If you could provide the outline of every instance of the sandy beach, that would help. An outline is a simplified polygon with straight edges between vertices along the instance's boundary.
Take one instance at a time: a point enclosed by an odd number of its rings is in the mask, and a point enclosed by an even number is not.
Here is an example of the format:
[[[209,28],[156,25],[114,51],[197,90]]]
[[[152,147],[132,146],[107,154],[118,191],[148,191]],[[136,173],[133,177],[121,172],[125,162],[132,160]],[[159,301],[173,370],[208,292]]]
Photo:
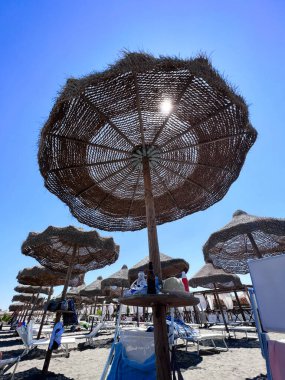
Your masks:
[[[225,352],[213,352],[212,350],[202,349],[198,357],[196,353],[196,345],[190,346],[187,353],[184,345],[177,345],[177,358],[184,380],[200,380],[204,379],[219,380],[223,379],[230,380],[250,380],[263,378],[259,376],[266,373],[265,363],[262,357],[257,338],[253,335],[248,339],[242,334],[237,334],[237,339],[228,339],[227,343],[230,351]],[[65,358],[62,352],[56,353],[52,358],[49,369],[51,374],[48,378],[83,380],[95,380],[100,379],[110,349],[113,336],[112,334],[103,333],[95,339],[95,347],[86,347],[84,344],[84,339],[80,339],[77,344],[72,347],[69,358]],[[16,373],[15,379],[39,379],[44,360],[45,350],[41,349],[33,349],[19,364]],[[23,346],[19,337],[13,336],[9,331],[2,331],[0,337],[0,349],[3,353],[3,358],[8,358],[18,356],[23,350]],[[7,374],[3,379],[8,379]]]

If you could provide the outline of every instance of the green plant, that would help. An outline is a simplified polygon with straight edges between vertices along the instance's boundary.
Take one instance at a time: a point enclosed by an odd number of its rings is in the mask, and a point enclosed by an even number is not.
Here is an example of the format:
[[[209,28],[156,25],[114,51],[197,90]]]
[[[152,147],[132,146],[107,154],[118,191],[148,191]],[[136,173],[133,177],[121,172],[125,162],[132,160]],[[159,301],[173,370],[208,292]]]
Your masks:
[[[8,322],[11,318],[11,316],[9,314],[5,313],[4,313],[2,317],[1,316],[0,321],[4,322]]]

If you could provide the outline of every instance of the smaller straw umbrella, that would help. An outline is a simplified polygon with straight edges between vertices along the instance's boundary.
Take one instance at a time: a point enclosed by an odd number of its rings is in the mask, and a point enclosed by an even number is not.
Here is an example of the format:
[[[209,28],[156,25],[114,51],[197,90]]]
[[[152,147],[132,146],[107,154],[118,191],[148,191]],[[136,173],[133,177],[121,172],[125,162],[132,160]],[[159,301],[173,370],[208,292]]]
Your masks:
[[[101,287],[103,291],[107,288],[108,289],[111,287],[115,287],[121,288],[121,296],[123,293],[123,289],[129,287],[128,273],[128,269],[127,265],[123,265],[121,269],[108,277],[105,279],[101,281]]]
[[[43,294],[48,295],[50,291],[50,288],[48,287],[39,286],[23,285],[17,285],[14,289],[16,292],[21,293],[25,293],[34,294],[39,293]]]
[[[160,253],[160,258],[162,273],[162,279],[164,279],[175,276],[179,275],[182,271],[187,272],[189,269],[189,264],[184,259],[180,258],[173,258],[162,253]],[[138,272],[143,271],[147,274],[149,260],[149,256],[147,256],[128,270],[128,278],[131,285],[138,277]]]
[[[25,303],[21,302],[16,302],[9,305],[9,311],[12,312],[16,312],[21,313],[19,312],[24,311],[25,307]]]
[[[12,302],[18,302],[16,301],[23,302],[27,302],[32,303],[34,298],[33,295],[29,294],[22,293],[20,294],[15,294],[12,299]],[[45,299],[46,298],[40,297],[39,297],[36,303],[38,305],[43,303]]]
[[[215,290],[214,294],[219,308],[227,331],[229,334],[229,331],[225,317],[222,308],[217,291],[217,288],[237,287],[242,285],[239,277],[235,275],[226,273],[221,269],[216,269],[212,263],[206,263],[189,281],[189,285],[194,288],[199,287],[209,288]]]
[[[90,297],[90,298],[102,295],[101,283],[103,279],[103,277],[102,276],[98,276],[96,280],[91,283],[80,290],[80,295],[83,296]]]
[[[232,219],[228,224],[218,231],[211,234],[208,240],[205,244],[203,248],[204,257],[206,262],[212,261],[215,267],[224,269],[227,273],[236,273],[245,274],[249,272],[247,261],[250,259],[255,259],[282,254],[285,252],[285,219],[281,219],[266,217],[259,217],[250,215],[243,211],[237,210],[233,215]]]

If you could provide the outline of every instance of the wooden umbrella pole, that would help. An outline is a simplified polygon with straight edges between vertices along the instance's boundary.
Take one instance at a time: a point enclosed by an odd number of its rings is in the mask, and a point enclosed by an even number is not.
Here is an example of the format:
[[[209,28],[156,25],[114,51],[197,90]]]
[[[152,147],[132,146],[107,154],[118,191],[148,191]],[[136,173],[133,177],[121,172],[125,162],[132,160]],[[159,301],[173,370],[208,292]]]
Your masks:
[[[234,290],[235,297],[239,307],[242,317],[244,321],[245,322],[246,322],[246,318],[244,312],[242,308],[242,306],[239,299],[236,291]]]
[[[171,372],[170,361],[166,320],[166,307],[161,305],[156,305],[152,307],[153,309],[154,336],[155,342],[156,366],[156,375],[158,380],[171,380]],[[154,272],[161,281],[162,278],[159,249],[156,224],[154,201],[153,196],[149,162],[147,157],[143,157],[143,165],[144,187],[145,197],[146,217],[148,234],[149,252],[150,260],[153,264]]]
[[[214,283],[215,292],[216,294],[216,298],[218,305],[219,308],[224,322],[227,333],[229,334],[229,330],[228,327],[223,311],[220,301],[217,290],[216,284]]]
[[[262,258],[262,256],[261,252],[260,252],[258,247],[251,233],[247,233],[247,235],[252,245],[254,252],[258,258]]]
[[[22,309],[18,319],[19,319],[19,322],[22,322],[24,317],[27,305],[25,303]]]
[[[36,298],[33,303],[31,311],[29,316],[27,324],[28,323],[29,323],[33,314],[35,308],[37,304],[37,302],[39,298],[40,293],[42,289],[41,285],[40,287],[37,294]]]
[[[67,291],[71,276],[74,264],[74,260],[77,250],[77,246],[74,246],[73,252],[70,261],[69,266],[66,277],[64,286],[61,297],[61,302],[65,299]],[[45,359],[43,367],[42,372],[45,376],[47,374],[51,357],[52,353],[52,349],[49,347],[46,353]],[[60,321],[62,312],[60,310],[56,312],[56,317],[54,322],[54,326]]]
[[[30,306],[31,308],[31,303],[27,303],[27,306],[26,311],[24,315],[23,321],[21,322],[25,322],[26,319],[29,311]]]
[[[94,322],[94,320],[96,313],[97,300],[98,296],[95,296],[95,300],[94,313],[93,313],[94,315],[92,319],[92,323],[91,327],[90,332],[93,330]],[[92,309],[92,307],[90,308]],[[90,311],[92,312],[92,310]]]
[[[47,306],[44,310],[41,321],[39,329],[37,336],[37,339],[40,339],[41,334],[45,318],[45,317],[47,313]],[[49,303],[53,292],[53,286],[51,286],[49,292],[47,301],[46,305],[48,306]]]

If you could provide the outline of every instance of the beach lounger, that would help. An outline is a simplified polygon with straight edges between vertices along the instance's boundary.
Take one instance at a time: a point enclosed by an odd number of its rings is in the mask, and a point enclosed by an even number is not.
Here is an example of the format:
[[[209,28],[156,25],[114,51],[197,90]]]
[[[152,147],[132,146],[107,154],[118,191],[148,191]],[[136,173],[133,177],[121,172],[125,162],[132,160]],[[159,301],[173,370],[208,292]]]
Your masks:
[[[17,366],[23,355],[23,354],[17,357],[8,359],[4,359],[0,360],[0,378],[9,370],[14,366],[15,366],[10,378],[13,379],[14,379],[14,377]]]
[[[25,349],[26,353],[36,347],[43,346],[48,347],[50,342],[50,338],[37,339],[33,339],[33,321],[30,321],[26,327],[25,326],[21,326],[17,328],[17,331],[23,342]],[[74,337],[62,337],[61,340],[61,346],[60,346],[65,352],[65,356],[69,358],[69,345],[74,344],[76,344],[76,341]]]
[[[231,334],[231,332],[233,333],[235,338],[236,338],[236,334],[237,332],[245,334],[247,339],[249,337],[248,334],[251,333],[257,334],[256,327],[251,326],[233,325],[228,325],[228,329]],[[220,331],[224,334],[226,335],[226,329],[224,324],[217,325],[211,326],[210,325],[209,330],[216,331]]]
[[[228,347],[225,340],[225,336],[223,334],[211,333],[207,333],[205,334],[200,332],[200,330],[192,328],[180,320],[174,319],[174,337],[182,339],[186,345],[186,350],[187,352],[189,342],[197,345],[197,356],[200,352],[200,345],[205,343],[206,341],[210,341],[212,344],[214,349],[216,349],[228,351]],[[217,340],[223,342],[224,346],[223,348],[220,347],[218,348],[215,342]],[[170,320],[167,320],[167,323],[170,324]]]

